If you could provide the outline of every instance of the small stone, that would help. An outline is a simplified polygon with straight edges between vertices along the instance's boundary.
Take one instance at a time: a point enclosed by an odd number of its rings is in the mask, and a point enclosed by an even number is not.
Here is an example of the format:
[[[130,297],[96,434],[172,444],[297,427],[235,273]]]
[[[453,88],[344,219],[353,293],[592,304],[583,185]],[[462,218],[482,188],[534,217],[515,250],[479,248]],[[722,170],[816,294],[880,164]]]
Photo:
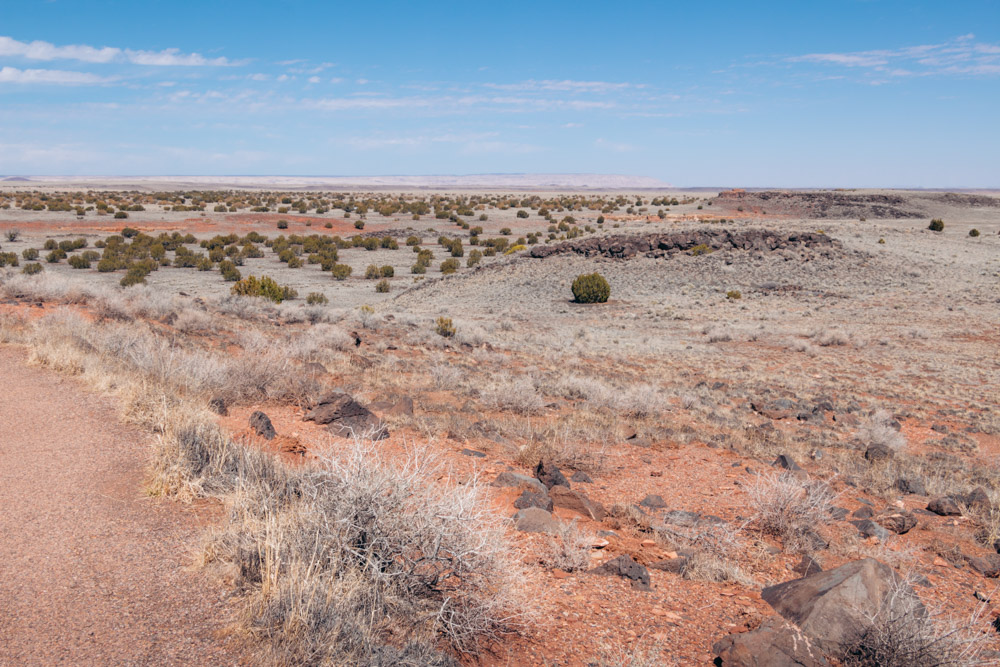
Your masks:
[[[224,398],[218,396],[211,398],[208,404],[209,409],[214,413],[221,416],[227,416],[229,413],[227,404]]]
[[[269,417],[261,411],[256,411],[250,416],[249,423],[257,435],[271,441],[276,436],[276,432]]]
[[[540,508],[532,507],[531,508],[521,509],[514,515],[513,520],[517,530],[523,532],[536,532],[553,533],[557,532],[560,523],[548,512]]]
[[[933,499],[927,506],[928,510],[940,516],[961,516],[961,510],[957,502],[948,496]]]
[[[652,494],[648,494],[639,504],[642,506],[653,509],[658,509],[665,508],[667,505],[661,496]]]
[[[628,554],[624,554],[590,571],[595,574],[610,575],[615,575],[630,580],[634,588],[645,591],[651,590],[648,570],[640,564],[635,562],[633,558]]]
[[[520,509],[526,509],[530,507],[536,507],[551,512],[553,508],[553,502],[547,493],[540,493],[534,490],[525,489],[522,494],[514,503],[515,508]]]
[[[487,453],[476,450],[466,448],[462,449],[460,453],[464,455],[476,458],[485,458]]]
[[[566,488],[570,488],[570,484],[557,466],[543,460],[536,465],[534,472],[536,478],[548,488],[556,486],[562,486]]]
[[[582,471],[575,471],[570,478],[570,482],[585,483],[592,483],[593,481],[590,476],[586,473]]]

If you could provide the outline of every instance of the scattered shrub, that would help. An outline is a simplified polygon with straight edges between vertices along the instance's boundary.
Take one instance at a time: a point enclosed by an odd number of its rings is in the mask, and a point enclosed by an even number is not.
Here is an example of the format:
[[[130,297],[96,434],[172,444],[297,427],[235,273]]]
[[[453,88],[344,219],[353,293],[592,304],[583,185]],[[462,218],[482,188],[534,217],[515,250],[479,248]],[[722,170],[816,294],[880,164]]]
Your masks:
[[[307,305],[325,305],[329,303],[329,299],[323,294],[318,292],[312,292],[307,295],[306,300]]]
[[[8,241],[13,243],[17,241],[20,236],[21,232],[19,229],[10,229],[5,232],[5,236]]]
[[[28,275],[33,275],[41,273],[43,270],[42,264],[36,262],[26,264],[22,269],[22,273]],[[16,267],[16,264],[11,265]]]
[[[22,256],[25,260],[30,261],[37,260],[39,256],[39,251],[35,248],[28,248],[22,251]]]
[[[454,258],[450,258],[442,262],[440,266],[441,273],[446,275],[455,273],[459,269],[459,264],[458,260]]]
[[[980,233],[978,229],[974,228],[969,231],[969,236],[974,238],[980,236]]]
[[[359,220],[355,221],[354,224],[355,229],[362,230],[363,230],[365,226],[365,222],[364,221],[359,219]]]
[[[234,263],[228,260],[224,260],[219,263],[219,270],[224,280],[228,282],[236,282],[242,279],[241,273]]]
[[[277,223],[277,229],[279,229],[283,230],[288,228],[288,222],[285,220],[279,220]]]
[[[119,211],[114,214],[114,218],[117,219],[126,219],[129,217],[127,212],[123,211]]]
[[[928,227],[928,229],[932,231],[939,232],[943,231],[944,227],[944,223],[942,219],[932,219]]]
[[[388,293],[390,290],[390,284],[387,279],[383,278],[376,283],[375,291],[378,293]]]
[[[726,294],[726,298],[730,300],[738,300],[742,298],[742,293],[738,290],[729,290]]]
[[[456,330],[451,318],[447,318],[442,316],[437,318],[435,328],[436,333],[441,336],[447,338],[454,337]]]
[[[366,267],[365,275],[365,279],[376,279],[380,277],[380,268],[376,265],[373,264]]]
[[[286,286],[281,286],[270,277],[264,276],[259,279],[252,275],[244,279],[240,280],[234,284],[231,291],[233,295],[263,297],[276,303],[280,303],[285,300],[294,298],[298,295],[295,290]]]
[[[89,269],[91,263],[87,256],[82,255],[76,255],[69,257],[68,264],[74,269]]]
[[[331,268],[331,273],[334,279],[340,281],[346,280],[352,274],[352,267],[346,264],[334,264]]]
[[[606,279],[597,272],[589,274],[582,274],[575,279],[571,288],[576,302],[581,303],[603,303],[607,301],[610,295],[610,287]]]

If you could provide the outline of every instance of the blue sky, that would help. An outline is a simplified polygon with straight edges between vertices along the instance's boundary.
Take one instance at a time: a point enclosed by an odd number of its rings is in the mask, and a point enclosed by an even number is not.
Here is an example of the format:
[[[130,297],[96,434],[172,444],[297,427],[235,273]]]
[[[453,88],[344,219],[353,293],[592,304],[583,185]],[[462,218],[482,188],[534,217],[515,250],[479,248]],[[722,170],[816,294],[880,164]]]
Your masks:
[[[655,177],[678,185],[1000,187],[1000,2],[902,2],[875,0],[766,2],[344,2],[30,1],[9,1],[0,16],[0,175],[31,174],[365,175],[521,172],[630,174]]]

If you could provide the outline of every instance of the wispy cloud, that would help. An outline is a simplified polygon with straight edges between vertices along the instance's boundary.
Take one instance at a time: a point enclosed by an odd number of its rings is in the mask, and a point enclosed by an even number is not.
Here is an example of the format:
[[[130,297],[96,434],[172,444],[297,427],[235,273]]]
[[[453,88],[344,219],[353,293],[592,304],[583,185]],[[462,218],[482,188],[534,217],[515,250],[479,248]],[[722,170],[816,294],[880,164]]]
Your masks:
[[[242,64],[242,62],[232,61],[224,57],[209,58],[197,53],[182,53],[179,49],[173,48],[157,51],[124,49],[116,47],[95,47],[87,45],[70,45],[60,46],[43,41],[22,42],[7,36],[0,36],[0,56],[42,61],[69,60],[100,64],[121,62],[147,66],[229,66]]]
[[[981,76],[1000,75],[1000,45],[977,42],[974,35],[968,34],[940,44],[919,45],[901,48],[850,52],[813,53],[785,58],[788,63],[809,63],[858,69],[880,81],[887,78],[940,75],[964,75]]]
[[[644,88],[643,84],[595,81],[557,80],[529,80],[525,81],[507,84],[491,83],[483,84],[488,88],[511,91],[554,91],[584,93],[607,93],[630,88]]]
[[[40,69],[22,69],[7,66],[0,68],[0,83],[33,84],[66,85],[91,85],[107,83],[114,79],[101,77],[90,73],[60,70]]]

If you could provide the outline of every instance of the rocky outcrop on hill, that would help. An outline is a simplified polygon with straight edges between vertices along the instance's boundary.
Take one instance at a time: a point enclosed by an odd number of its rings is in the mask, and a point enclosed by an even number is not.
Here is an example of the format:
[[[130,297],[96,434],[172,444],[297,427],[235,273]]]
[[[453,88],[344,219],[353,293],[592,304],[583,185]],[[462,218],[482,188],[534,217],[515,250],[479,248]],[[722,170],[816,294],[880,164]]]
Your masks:
[[[868,218],[897,219],[926,217],[923,212],[904,207],[912,206],[911,202],[901,195],[839,192],[747,191],[738,189],[722,192],[711,202],[727,209],[740,210],[745,213],[782,214],[814,219],[835,218]]]
[[[840,244],[824,234],[816,233],[779,232],[763,229],[753,229],[738,231],[726,229],[707,229],[681,232],[593,237],[561,243],[534,247],[529,254],[534,258],[545,258],[556,254],[573,253],[589,257],[600,256],[623,259],[627,259],[640,255],[651,257],[668,257],[683,253],[697,255],[722,250],[746,250],[769,251],[791,248],[808,248],[831,249]]]

